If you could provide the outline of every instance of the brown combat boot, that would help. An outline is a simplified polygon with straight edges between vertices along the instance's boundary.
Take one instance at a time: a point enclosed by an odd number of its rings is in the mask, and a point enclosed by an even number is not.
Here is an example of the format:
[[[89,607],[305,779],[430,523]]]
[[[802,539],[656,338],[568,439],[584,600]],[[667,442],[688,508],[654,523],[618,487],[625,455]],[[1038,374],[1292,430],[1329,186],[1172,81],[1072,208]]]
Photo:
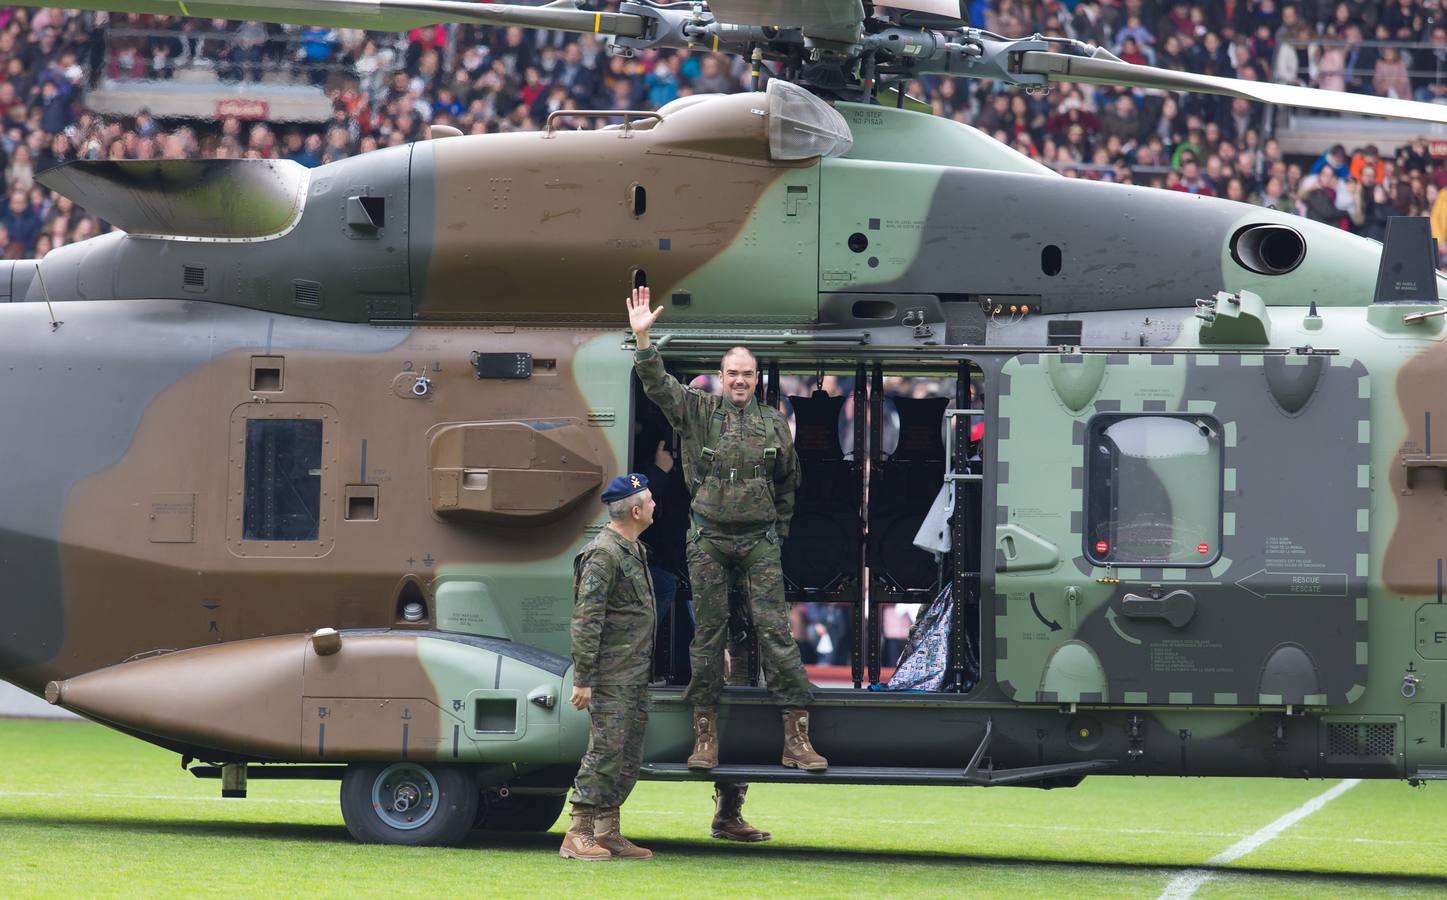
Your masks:
[[[596,806],[581,804],[573,804],[571,814],[571,822],[559,852],[561,857],[589,861],[601,861],[613,859],[613,853],[595,839],[595,819],[600,811]]]
[[[808,733],[808,712],[804,709],[788,709],[783,712],[784,730],[784,745],[782,759],[782,766],[793,767],[808,771],[817,771],[826,769],[828,765],[827,760],[812,748]]]
[[[711,838],[744,842],[761,842],[770,840],[772,836],[769,832],[754,827],[742,817],[741,810],[748,786],[744,784],[732,784],[718,783],[715,787],[716,812],[711,825]]]
[[[612,854],[612,858],[622,860],[647,860],[653,858],[653,853],[649,850],[637,846],[622,835],[620,827],[620,806],[599,807],[596,822],[595,839],[600,846]]]
[[[696,740],[694,748],[687,762],[688,769],[708,770],[715,768],[719,762],[719,755],[717,725],[717,710],[712,708],[695,708],[693,716],[693,724]]]

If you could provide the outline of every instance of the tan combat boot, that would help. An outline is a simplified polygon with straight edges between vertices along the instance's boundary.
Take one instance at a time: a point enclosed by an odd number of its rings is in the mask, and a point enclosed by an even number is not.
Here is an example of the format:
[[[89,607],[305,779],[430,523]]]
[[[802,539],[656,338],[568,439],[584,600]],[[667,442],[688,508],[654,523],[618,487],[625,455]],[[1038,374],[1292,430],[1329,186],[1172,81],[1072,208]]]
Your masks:
[[[571,814],[571,822],[559,852],[561,857],[589,861],[601,861],[613,859],[612,852],[599,844],[595,837],[595,819],[599,811],[596,806],[581,804],[573,804]]]
[[[719,783],[715,787],[716,812],[711,825],[711,838],[744,842],[761,842],[770,840],[772,836],[769,832],[754,827],[742,817],[741,810],[747,790],[747,785]]]
[[[653,858],[653,853],[649,850],[637,846],[622,835],[620,825],[620,808],[616,806],[599,808],[596,823],[595,839],[600,846],[610,852],[615,860],[647,860]]]
[[[811,771],[825,770],[828,765],[827,760],[813,749],[809,739],[808,730],[809,717],[806,709],[788,709],[783,712],[784,730],[784,746],[781,765]]]
[[[706,770],[715,768],[719,762],[719,753],[717,727],[717,710],[712,708],[695,708],[693,716],[693,723],[696,740],[694,748],[687,762],[687,767],[691,769]]]

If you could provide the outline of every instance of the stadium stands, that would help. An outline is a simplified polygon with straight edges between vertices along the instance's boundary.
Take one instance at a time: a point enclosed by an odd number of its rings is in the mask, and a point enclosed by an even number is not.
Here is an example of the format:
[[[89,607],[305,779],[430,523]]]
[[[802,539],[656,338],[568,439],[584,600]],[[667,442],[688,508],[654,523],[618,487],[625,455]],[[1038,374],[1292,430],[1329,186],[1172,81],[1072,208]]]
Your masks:
[[[451,124],[468,133],[535,129],[556,109],[656,108],[683,94],[745,90],[748,77],[742,60],[668,51],[620,59],[591,37],[464,26],[436,26],[401,34],[12,7],[0,10],[0,150],[8,190],[0,222],[0,250],[6,258],[32,257],[108,227],[33,183],[33,174],[66,160],[177,157],[288,157],[310,166],[422,136],[428,124]],[[1230,197],[1310,215],[1376,237],[1388,215],[1431,215],[1438,243],[1447,248],[1446,141],[1384,136],[1377,147],[1349,143],[1332,155],[1326,134],[1359,134],[1357,122],[1338,120],[1305,132],[1319,142],[1304,157],[1285,157],[1280,113],[1236,99],[1074,86],[1035,96],[994,84],[929,78],[910,85],[940,115],[970,123],[1072,177],[1119,181]],[[1408,0],[1390,3],[1250,0],[1205,4],[1143,0],[977,0],[972,21],[1000,34],[1051,32],[1097,42],[1133,62],[1447,103],[1447,29],[1434,21],[1436,2]],[[1316,173],[1327,164],[1342,178],[1326,186]],[[592,128],[594,121],[575,117],[567,125]]]

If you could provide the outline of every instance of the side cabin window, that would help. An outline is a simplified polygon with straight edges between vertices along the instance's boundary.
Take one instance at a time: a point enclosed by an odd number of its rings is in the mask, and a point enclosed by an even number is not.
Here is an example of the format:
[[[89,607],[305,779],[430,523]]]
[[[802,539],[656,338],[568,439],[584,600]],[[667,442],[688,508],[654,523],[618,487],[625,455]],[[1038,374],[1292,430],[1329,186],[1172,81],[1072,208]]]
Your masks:
[[[1216,421],[1204,416],[1114,415],[1098,417],[1091,422],[1088,435],[1085,547],[1086,556],[1099,565],[1204,566],[1213,564],[1220,555],[1222,474],[1220,428]]]
[[[244,486],[243,539],[251,541],[316,541],[319,537],[321,490],[323,420],[319,419],[253,419],[246,422],[245,478]]]

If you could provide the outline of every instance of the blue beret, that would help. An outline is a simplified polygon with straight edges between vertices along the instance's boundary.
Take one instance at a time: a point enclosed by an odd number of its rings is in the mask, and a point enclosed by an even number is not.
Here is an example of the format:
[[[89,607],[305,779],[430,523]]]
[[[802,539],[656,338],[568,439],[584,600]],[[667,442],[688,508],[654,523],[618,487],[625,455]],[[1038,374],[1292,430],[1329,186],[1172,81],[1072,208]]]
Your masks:
[[[609,503],[626,498],[642,491],[650,486],[646,476],[638,473],[631,473],[618,476],[610,482],[602,495],[602,502]]]

